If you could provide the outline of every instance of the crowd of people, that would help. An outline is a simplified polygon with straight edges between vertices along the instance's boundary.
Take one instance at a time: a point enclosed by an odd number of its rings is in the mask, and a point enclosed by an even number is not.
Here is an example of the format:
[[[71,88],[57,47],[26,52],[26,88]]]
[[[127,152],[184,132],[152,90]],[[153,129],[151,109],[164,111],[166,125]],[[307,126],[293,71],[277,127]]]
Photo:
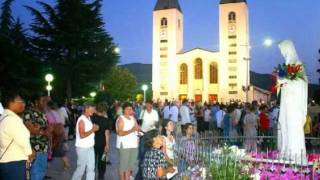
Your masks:
[[[213,138],[222,138],[226,143],[243,147],[249,152],[258,150],[257,144],[261,143],[259,150],[271,149],[268,139],[277,135],[278,125],[279,107],[277,103],[268,103],[254,101],[250,103],[231,102],[226,104],[214,102],[210,103],[197,103],[189,100],[157,102],[149,101],[143,102],[115,102],[111,104],[100,102],[96,104],[90,103],[79,104],[73,103],[67,104],[54,102],[50,97],[40,93],[34,94],[26,103],[19,93],[10,92],[3,94],[2,101],[4,108],[0,118],[0,178],[5,180],[14,179],[21,180],[27,178],[34,180],[43,180],[47,174],[47,163],[54,158],[61,159],[65,171],[70,169],[70,164],[67,154],[69,150],[68,140],[75,140],[75,147],[77,158],[77,166],[72,176],[72,180],[79,180],[86,172],[86,179],[91,180],[96,178],[104,179],[106,168],[110,154],[110,139],[113,131],[117,135],[116,145],[119,155],[119,180],[142,179],[171,179],[177,171],[194,161],[192,154],[195,147],[194,138],[199,134],[208,134]],[[319,107],[311,103],[304,128],[306,136],[319,135],[320,131]],[[185,149],[183,154],[176,154],[175,148],[177,144]],[[182,160],[177,163],[175,159],[178,155]],[[307,148],[313,145],[307,140]]]

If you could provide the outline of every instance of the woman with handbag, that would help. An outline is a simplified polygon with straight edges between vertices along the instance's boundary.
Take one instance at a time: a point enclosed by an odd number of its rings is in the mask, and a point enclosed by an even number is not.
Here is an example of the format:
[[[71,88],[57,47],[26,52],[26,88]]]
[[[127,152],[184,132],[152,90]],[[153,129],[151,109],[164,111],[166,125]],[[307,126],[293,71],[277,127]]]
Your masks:
[[[0,180],[11,180],[13,179],[18,180],[22,180],[26,179],[26,167],[27,161],[31,161],[35,155],[32,151],[29,139],[30,137],[30,133],[24,124],[22,119],[17,115],[23,112],[25,108],[25,104],[21,96],[17,93],[11,92],[7,94],[3,94],[4,104],[5,109],[3,114],[0,119]]]

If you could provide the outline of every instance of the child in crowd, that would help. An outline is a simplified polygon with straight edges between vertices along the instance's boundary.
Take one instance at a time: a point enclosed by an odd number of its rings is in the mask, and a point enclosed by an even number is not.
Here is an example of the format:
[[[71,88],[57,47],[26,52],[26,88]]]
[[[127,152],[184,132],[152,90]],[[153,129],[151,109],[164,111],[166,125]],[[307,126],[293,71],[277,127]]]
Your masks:
[[[181,143],[180,141],[181,148],[179,152],[180,160],[178,169],[179,172],[183,172],[186,168],[187,167],[195,161],[195,151],[196,147],[195,140],[193,135],[194,133],[194,129],[192,124],[191,123],[187,123],[184,127],[184,133],[183,131],[184,136],[181,139]]]

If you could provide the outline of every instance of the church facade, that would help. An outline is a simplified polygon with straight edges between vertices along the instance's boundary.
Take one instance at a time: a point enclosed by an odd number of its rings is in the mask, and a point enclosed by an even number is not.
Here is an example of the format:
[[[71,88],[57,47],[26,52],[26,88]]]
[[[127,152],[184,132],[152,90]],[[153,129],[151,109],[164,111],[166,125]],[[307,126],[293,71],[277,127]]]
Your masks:
[[[167,100],[178,99],[192,99],[198,102],[208,102],[212,101],[227,102],[233,100],[249,101],[253,99],[250,92],[250,78],[250,56],[248,8],[246,0],[221,0],[219,6],[219,51],[212,51],[200,48],[184,51],[183,46],[183,21],[183,13],[178,0],[158,0],[153,12],[153,36],[152,79],[153,99]]]

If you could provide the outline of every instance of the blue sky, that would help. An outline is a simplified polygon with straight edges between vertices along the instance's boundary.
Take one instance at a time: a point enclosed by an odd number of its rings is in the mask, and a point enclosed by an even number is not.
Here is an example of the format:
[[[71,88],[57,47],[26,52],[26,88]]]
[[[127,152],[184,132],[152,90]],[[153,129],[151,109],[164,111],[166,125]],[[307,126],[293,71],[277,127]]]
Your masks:
[[[273,67],[284,61],[281,56],[277,45],[267,48],[262,45],[263,41],[266,37],[270,37],[276,41],[287,39],[292,39],[296,46],[300,59],[306,63],[309,78],[312,82],[316,83],[319,76],[316,70],[320,66],[317,60],[320,56],[317,51],[320,47],[320,0],[248,0],[250,18],[251,59],[251,70],[262,73],[271,73]],[[103,0],[102,14],[106,24],[106,30],[111,34],[121,50],[121,64],[136,62],[145,63],[151,63],[152,53],[152,10],[157,0]],[[196,47],[200,47],[218,51],[219,46],[218,29],[218,8],[219,0],[180,0],[180,4],[184,14],[184,49],[187,50]],[[12,9],[14,16],[19,16],[27,26],[31,21],[30,14],[24,9],[23,5],[28,5],[37,7],[34,0],[16,0]],[[53,0],[43,0],[52,4]]]

